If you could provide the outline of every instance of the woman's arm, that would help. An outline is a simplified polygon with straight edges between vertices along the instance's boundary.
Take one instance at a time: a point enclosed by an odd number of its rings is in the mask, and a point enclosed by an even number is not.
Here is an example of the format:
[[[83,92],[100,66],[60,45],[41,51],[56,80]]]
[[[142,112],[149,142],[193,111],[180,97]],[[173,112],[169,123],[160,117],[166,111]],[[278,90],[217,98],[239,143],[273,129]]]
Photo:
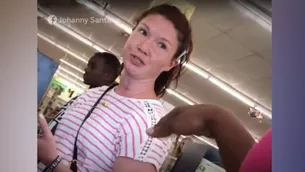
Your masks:
[[[60,162],[55,169],[54,172],[72,172],[69,167],[68,167],[62,162]]]
[[[56,147],[56,143],[53,135],[49,129],[48,125],[43,115],[39,115],[39,116],[38,120],[42,130],[42,136],[41,134],[38,138],[38,158],[44,165],[48,167],[57,159],[58,155]],[[69,168],[65,166],[65,165],[61,160],[60,163],[55,167],[54,171],[57,172],[72,172]]]
[[[122,157],[118,157],[115,161],[113,168],[113,172],[134,172],[138,171],[152,172],[158,172],[156,168],[153,164],[147,162],[143,162],[131,159],[132,158]],[[62,172],[67,172],[65,171],[59,171]]]
[[[133,172],[137,171],[154,172],[158,172],[160,168],[167,156],[169,152],[168,151],[171,144],[171,140],[167,138],[153,138],[148,136],[146,132],[147,127],[152,127],[153,123],[149,121],[153,118],[150,115],[154,116],[155,119],[159,118],[160,114],[156,114],[157,112],[149,115],[145,115],[145,112],[139,112],[137,113],[132,113],[131,115],[127,115],[122,121],[120,126],[118,130],[118,134],[116,149],[116,158],[113,171],[116,172]]]

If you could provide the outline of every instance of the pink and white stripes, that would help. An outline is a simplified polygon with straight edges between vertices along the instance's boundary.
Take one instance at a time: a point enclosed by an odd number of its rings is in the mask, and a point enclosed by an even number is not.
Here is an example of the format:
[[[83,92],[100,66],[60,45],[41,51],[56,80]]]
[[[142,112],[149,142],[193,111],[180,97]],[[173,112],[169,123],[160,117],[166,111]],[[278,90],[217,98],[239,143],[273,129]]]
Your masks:
[[[154,125],[164,114],[163,107],[160,101],[154,100],[135,99],[123,97],[115,93],[112,88],[104,97],[88,119],[84,124],[80,131],[77,144],[78,146],[78,159],[80,163],[78,166],[79,171],[90,171],[105,172],[112,171],[112,167],[117,156],[128,157],[137,160],[151,163],[159,169],[168,153],[170,143],[170,139],[153,139],[147,136],[146,129]],[[56,130],[55,135],[59,153],[66,161],[72,161],[72,154],[76,132],[85,116],[90,109],[107,87],[106,86],[89,90],[76,99],[71,106],[67,108],[65,113]],[[105,102],[108,106],[104,106]]]

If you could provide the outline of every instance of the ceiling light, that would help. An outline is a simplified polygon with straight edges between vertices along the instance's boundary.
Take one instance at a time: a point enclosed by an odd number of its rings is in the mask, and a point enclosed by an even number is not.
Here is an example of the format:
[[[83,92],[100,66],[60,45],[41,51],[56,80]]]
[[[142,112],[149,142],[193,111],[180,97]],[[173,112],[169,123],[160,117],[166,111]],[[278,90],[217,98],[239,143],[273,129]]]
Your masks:
[[[83,90],[83,89],[87,89],[85,88],[87,87],[75,81],[66,75],[63,74],[59,72],[54,73],[67,80],[68,80],[79,87]]]
[[[70,71],[60,66],[59,67],[58,69],[65,72],[66,73],[72,76],[81,81],[83,81],[83,78],[82,78]]]
[[[85,63],[87,63],[87,59],[86,61],[85,58],[82,57],[73,52],[67,48],[62,46],[58,44],[54,41],[39,33],[37,33],[38,36],[44,40],[55,46],[63,51],[64,51],[77,59]]]
[[[84,72],[83,70],[68,62],[62,59],[60,59],[60,63],[61,62],[66,65],[76,70],[81,73],[85,73]]]
[[[81,41],[85,44],[91,47],[95,44],[94,43],[83,36],[79,34],[74,31],[71,31],[71,29],[61,24],[55,23],[54,26],[63,31],[67,33],[71,36]],[[104,53],[104,50],[103,51]]]
[[[106,50],[102,48],[97,45],[93,45],[92,47],[99,52],[106,52]]]
[[[72,29],[71,29],[62,24],[56,23],[56,22],[52,25],[59,29],[63,31],[73,37],[77,39],[87,45],[95,49],[100,52],[105,52],[107,51],[103,48],[99,46],[94,42],[82,35],[81,35]],[[45,20],[48,21],[48,16],[40,11],[37,11],[38,15],[39,16]]]
[[[77,2],[83,5],[99,14],[100,16],[104,17],[117,26],[125,31],[126,33],[131,34],[132,30],[132,26],[125,22],[121,19],[110,12],[104,9],[99,7],[93,3],[88,1],[81,0],[77,0]]]
[[[240,93],[236,91],[231,87],[220,80],[213,77],[210,77],[207,79],[213,83],[218,86],[225,91],[229,93],[240,100],[246,104],[251,107],[254,107],[256,103],[252,100],[246,97]]]
[[[205,71],[201,69],[197,66],[191,63],[187,63],[185,66],[192,71],[207,79],[209,77],[209,73],[208,73]]]
[[[254,106],[254,108],[260,112],[265,116],[266,116],[271,119],[272,119],[272,115],[270,111],[267,109],[259,105],[258,106]]]
[[[243,1],[239,0],[230,0],[231,4],[238,10],[242,12],[242,13],[250,18],[256,22],[264,28],[270,32],[272,32],[272,19],[269,17],[259,13],[258,10],[253,8],[248,5]]]
[[[189,99],[179,93],[174,91],[171,89],[166,89],[166,90],[169,94],[173,95],[186,103],[190,105],[195,105],[196,103]]]
[[[118,26],[118,27],[123,29],[126,33],[131,34],[132,32],[132,27],[129,26],[125,24],[124,25],[122,20],[117,20],[113,17],[115,16],[110,16],[110,14],[109,14],[105,16],[107,17],[106,18],[112,22],[114,24]]]

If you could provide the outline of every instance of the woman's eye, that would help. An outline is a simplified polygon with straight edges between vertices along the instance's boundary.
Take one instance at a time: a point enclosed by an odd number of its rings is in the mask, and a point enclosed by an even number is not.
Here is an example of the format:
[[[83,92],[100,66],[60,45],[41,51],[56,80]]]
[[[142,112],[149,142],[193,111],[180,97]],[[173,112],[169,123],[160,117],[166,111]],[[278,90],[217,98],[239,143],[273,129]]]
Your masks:
[[[141,28],[137,30],[143,35],[146,36],[147,34],[147,32],[143,29]]]
[[[158,46],[163,49],[166,49],[167,48],[166,44],[162,43],[159,43]]]

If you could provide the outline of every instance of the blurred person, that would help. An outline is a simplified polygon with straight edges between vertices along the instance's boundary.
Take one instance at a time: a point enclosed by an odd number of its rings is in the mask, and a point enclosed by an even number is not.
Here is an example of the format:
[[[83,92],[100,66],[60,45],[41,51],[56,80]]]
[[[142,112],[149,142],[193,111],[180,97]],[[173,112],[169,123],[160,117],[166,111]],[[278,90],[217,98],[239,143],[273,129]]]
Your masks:
[[[135,172],[139,171],[152,172],[157,172],[168,154],[170,139],[149,137],[146,133],[147,129],[155,125],[164,114],[165,109],[159,99],[165,94],[166,90],[173,81],[177,83],[186,62],[188,62],[193,48],[191,27],[186,17],[177,7],[165,4],[161,4],[146,11],[136,20],[136,24],[123,49],[123,58],[124,68],[118,85],[104,86],[90,89],[79,97],[67,108],[67,112],[59,123],[54,136],[48,128],[44,119],[38,118],[44,132],[38,139],[38,159],[47,166],[46,170],[59,172],[80,171],[92,171],[103,172],[107,171],[120,172]],[[91,110],[95,103],[97,108]],[[102,100],[99,104],[98,99]]]
[[[85,71],[83,75],[83,80],[84,84],[88,85],[90,90],[91,89],[102,86],[109,86],[114,83],[115,83],[116,78],[118,78],[121,72],[122,68],[119,60],[114,54],[106,52],[100,53],[102,52],[97,52],[91,56],[88,62],[84,71]],[[54,135],[56,130],[58,125],[57,126],[58,123],[62,118],[65,113],[66,113],[67,109],[80,95],[79,95],[72,98],[64,105],[60,107],[55,110],[54,115],[48,117],[48,113],[44,112],[43,113],[47,119],[48,124],[49,122],[50,129]],[[40,133],[42,129],[38,128],[38,133]]]
[[[111,53],[106,52],[100,53],[102,52],[98,52],[91,56],[88,62],[84,71],[83,78],[83,83],[89,86],[89,90],[90,89],[102,86],[108,86],[114,83],[115,83],[115,81],[119,76],[121,72],[121,65],[118,58],[113,54]],[[75,97],[70,100],[74,101],[78,96]],[[70,105],[73,102],[69,102]]]
[[[108,86],[114,83],[115,83],[115,81],[119,76],[121,72],[121,65],[118,58],[113,54],[111,53],[106,52],[100,53],[102,52],[98,52],[91,56],[90,58],[84,71],[85,71],[83,75],[83,83],[89,86],[89,90],[90,89],[102,86]],[[58,109],[56,115],[54,116],[59,116],[63,114],[69,105],[70,106],[79,96],[79,95],[70,99],[65,105]]]
[[[83,76],[84,84],[89,85],[89,89],[104,86],[108,86],[114,83],[116,79],[120,75],[121,71],[121,65],[117,57],[114,55],[110,53],[106,52],[102,53],[98,52],[93,55],[88,62],[88,63],[84,71],[85,71],[84,75]]]
[[[195,105],[193,106],[185,106],[176,108],[163,118],[153,127],[147,130],[147,134],[153,137],[158,138],[166,137],[172,134],[183,135],[193,135],[204,136],[215,139],[218,146],[222,164],[227,172],[272,172],[272,132],[271,128],[257,144],[254,139],[235,116],[233,113],[226,109],[213,105]]]

